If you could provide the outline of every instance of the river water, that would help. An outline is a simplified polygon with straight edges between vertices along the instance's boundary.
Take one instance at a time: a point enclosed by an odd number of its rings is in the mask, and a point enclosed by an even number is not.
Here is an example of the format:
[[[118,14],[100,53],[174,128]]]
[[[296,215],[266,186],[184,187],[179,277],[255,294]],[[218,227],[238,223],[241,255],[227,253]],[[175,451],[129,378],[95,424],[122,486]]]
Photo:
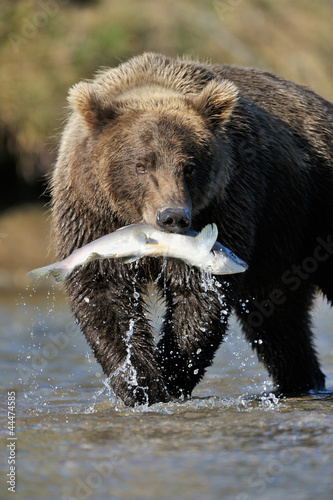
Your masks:
[[[131,409],[125,407],[116,399],[91,354],[84,338],[73,321],[59,288],[51,287],[40,290],[28,289],[22,294],[0,294],[1,411],[1,498],[76,500],[156,499],[227,500],[298,500],[333,500],[333,312],[322,298],[318,299],[313,317],[322,367],[327,376],[328,392],[296,398],[278,399],[273,396],[262,396],[272,388],[267,374],[241,336],[236,320],[231,322],[229,335],[204,379],[195,390],[191,400]],[[8,392],[15,397],[15,426],[11,437],[8,425]],[[15,459],[15,471],[11,470],[15,493],[8,491],[10,459]]]

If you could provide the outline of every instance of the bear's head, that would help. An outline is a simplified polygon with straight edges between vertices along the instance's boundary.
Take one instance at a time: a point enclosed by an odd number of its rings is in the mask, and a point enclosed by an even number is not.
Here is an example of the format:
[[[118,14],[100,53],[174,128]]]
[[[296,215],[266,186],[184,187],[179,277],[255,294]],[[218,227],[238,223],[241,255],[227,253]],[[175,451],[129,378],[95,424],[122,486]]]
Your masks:
[[[224,130],[237,100],[237,89],[230,81],[212,80],[204,84],[199,92],[185,93],[154,82],[145,81],[116,92],[105,82],[98,81],[89,83],[81,82],[71,89],[69,99],[73,112],[67,144],[64,148],[67,152],[71,149],[72,160],[68,157],[67,162],[71,169],[70,182],[89,204],[89,197],[98,198],[103,209],[113,211],[123,225],[141,222],[147,222],[162,230],[172,232],[184,232],[190,227],[192,218],[210,203],[220,197],[228,180],[229,164],[228,143],[224,135]]]

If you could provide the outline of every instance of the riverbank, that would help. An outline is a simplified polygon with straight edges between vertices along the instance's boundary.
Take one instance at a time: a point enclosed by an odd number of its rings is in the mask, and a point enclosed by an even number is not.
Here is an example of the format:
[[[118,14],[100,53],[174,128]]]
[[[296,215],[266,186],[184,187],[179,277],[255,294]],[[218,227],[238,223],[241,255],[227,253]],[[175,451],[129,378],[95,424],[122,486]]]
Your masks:
[[[50,210],[41,204],[25,204],[7,210],[1,213],[0,218],[0,291],[12,291],[24,289],[31,283],[31,278],[27,277],[27,272],[31,269],[45,265],[55,260],[54,250],[52,244]]]

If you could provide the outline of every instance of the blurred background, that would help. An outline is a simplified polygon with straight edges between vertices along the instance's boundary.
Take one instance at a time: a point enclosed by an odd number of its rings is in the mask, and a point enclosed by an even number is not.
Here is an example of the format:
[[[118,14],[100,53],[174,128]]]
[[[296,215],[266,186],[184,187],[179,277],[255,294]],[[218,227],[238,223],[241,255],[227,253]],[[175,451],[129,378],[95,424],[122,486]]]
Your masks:
[[[55,159],[61,132],[66,115],[66,98],[69,87],[80,80],[91,77],[100,66],[113,66],[143,51],[157,51],[173,57],[184,54],[202,61],[259,67],[311,88],[328,100],[333,100],[332,78],[333,32],[333,0],[320,1],[304,0],[171,0],[0,0],[0,159],[1,171],[0,194],[0,291],[25,287],[28,281],[26,271],[53,261],[48,204],[47,179]]]

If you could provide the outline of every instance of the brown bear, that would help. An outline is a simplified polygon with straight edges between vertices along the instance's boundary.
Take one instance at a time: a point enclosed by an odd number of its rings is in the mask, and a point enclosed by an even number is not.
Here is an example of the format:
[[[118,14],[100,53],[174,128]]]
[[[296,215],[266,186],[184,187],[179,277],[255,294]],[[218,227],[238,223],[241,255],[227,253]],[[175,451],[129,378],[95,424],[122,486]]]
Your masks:
[[[230,311],[235,310],[247,338],[272,377],[279,393],[290,395],[324,388],[324,379],[315,352],[310,322],[311,305],[318,289],[333,303],[333,125],[333,106],[310,90],[265,72],[237,67],[208,65],[147,52],[111,69],[103,70],[92,81],[79,83],[70,90],[69,100],[72,111],[63,135],[52,182],[53,214],[58,258],[62,259],[75,249],[124,225],[145,222],[165,231],[183,233],[189,228],[200,231],[206,224],[216,222],[219,232],[218,240],[249,264],[248,271],[243,274],[216,277],[207,283],[199,270],[175,259],[147,258],[128,265],[113,259],[92,262],[72,274],[65,284],[73,312],[115,392],[127,404],[165,402],[173,398],[188,397],[205,372],[225,335]],[[159,337],[155,340],[147,312],[147,287],[151,283],[164,294],[165,312]]]

